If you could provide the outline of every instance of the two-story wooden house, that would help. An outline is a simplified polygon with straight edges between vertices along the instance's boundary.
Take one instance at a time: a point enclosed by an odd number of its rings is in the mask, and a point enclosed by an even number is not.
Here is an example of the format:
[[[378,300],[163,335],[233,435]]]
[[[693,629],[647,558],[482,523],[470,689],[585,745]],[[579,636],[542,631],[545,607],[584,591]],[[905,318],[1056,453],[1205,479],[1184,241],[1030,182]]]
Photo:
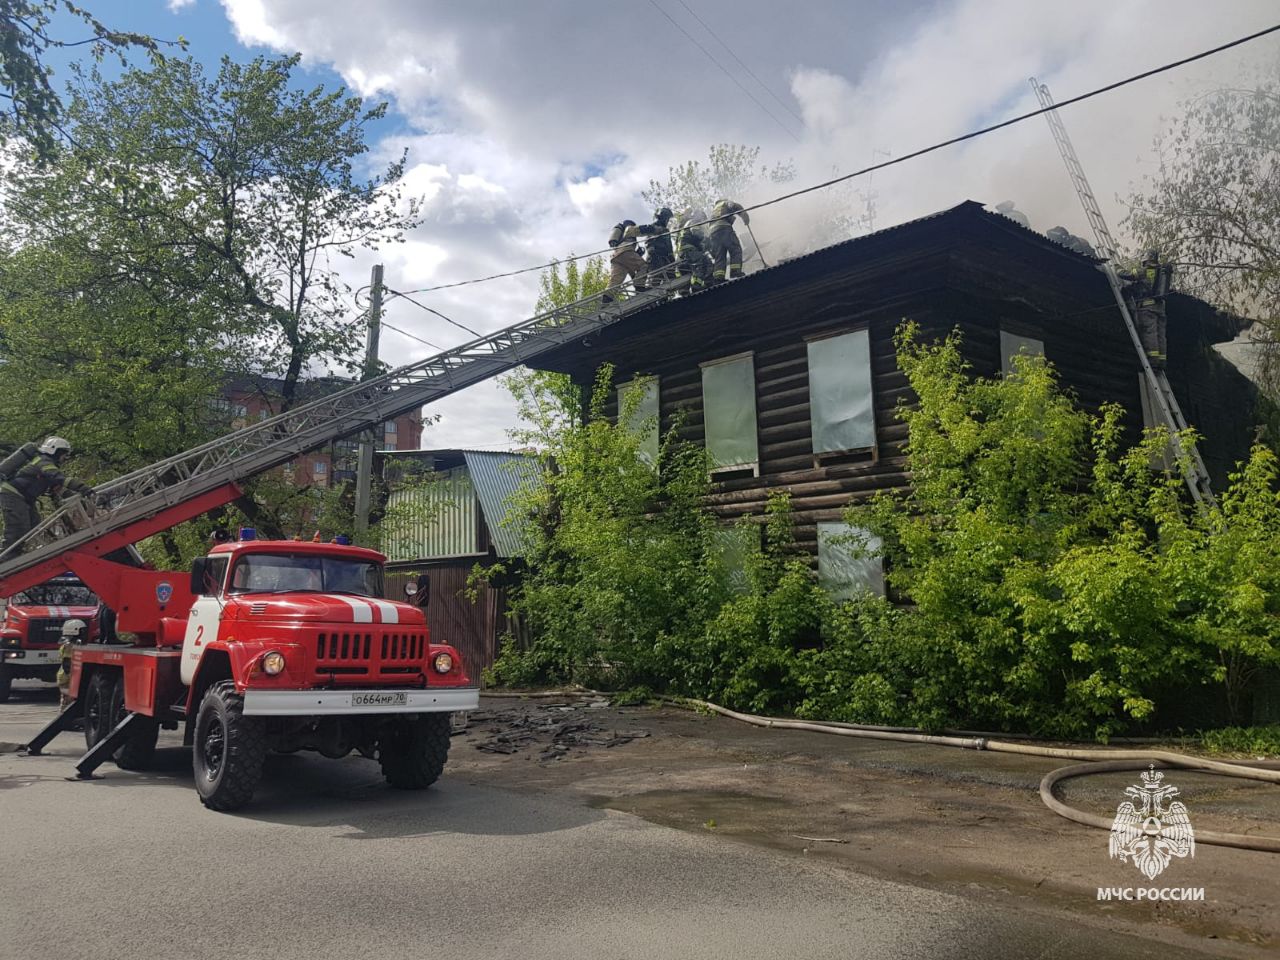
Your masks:
[[[665,431],[683,410],[683,437],[706,446],[714,462],[712,508],[727,521],[762,513],[769,491],[784,487],[792,496],[799,540],[816,558],[820,580],[840,592],[857,581],[880,587],[878,569],[850,563],[838,546],[843,508],[860,498],[908,483],[902,451],[907,430],[894,413],[909,391],[895,358],[893,334],[905,317],[917,322],[927,338],[960,330],[964,352],[976,375],[996,375],[1020,349],[1044,353],[1087,410],[1115,400],[1129,411],[1128,426],[1134,436],[1151,421],[1138,359],[1098,263],[971,201],[934,215],[828,247],[711,289],[655,305],[603,331],[539,357],[534,366],[568,373],[586,389],[602,362],[614,363],[618,387],[642,392],[636,417],[656,426],[645,444],[656,454],[658,430]],[[1188,421],[1205,435],[1201,450],[1216,486],[1246,453],[1262,413],[1254,386],[1211,347],[1236,336],[1240,322],[1189,296],[1174,294],[1168,299],[1169,378]]]

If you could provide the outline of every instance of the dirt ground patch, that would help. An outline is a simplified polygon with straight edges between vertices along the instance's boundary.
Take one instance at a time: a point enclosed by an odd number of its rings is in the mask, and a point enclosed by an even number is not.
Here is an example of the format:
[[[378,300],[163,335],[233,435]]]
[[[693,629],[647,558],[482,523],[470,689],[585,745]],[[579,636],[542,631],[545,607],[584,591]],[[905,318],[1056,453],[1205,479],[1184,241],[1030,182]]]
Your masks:
[[[1044,807],[1036,794],[1041,777],[1061,763],[1035,758],[758,728],[670,707],[614,707],[602,698],[558,701],[486,697],[464,733],[455,736],[449,773],[514,789],[568,791],[599,807],[624,811],[654,822],[811,857],[866,873],[973,898],[1016,899],[1028,910],[1068,912],[1080,920],[1233,956],[1249,956],[1280,945],[1280,858],[1266,853],[1198,845],[1193,858],[1176,861],[1152,884],[1132,866],[1108,858],[1108,834],[1063,820]],[[1180,789],[1195,828],[1280,836],[1280,790],[1268,785],[1175,771],[1167,775]],[[1136,774],[1117,773],[1070,781],[1065,799],[1075,806],[1111,817]],[[1098,902],[1099,887],[1204,887],[1204,902]]]

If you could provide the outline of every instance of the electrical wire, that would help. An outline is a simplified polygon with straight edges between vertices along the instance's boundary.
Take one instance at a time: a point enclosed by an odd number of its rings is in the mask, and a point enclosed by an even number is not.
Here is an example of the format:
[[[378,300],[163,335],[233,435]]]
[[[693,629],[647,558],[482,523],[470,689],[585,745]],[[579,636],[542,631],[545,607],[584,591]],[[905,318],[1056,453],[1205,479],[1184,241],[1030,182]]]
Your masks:
[[[675,20],[654,0],[649,0],[650,4],[656,9],[714,64],[750,99],[791,137],[799,143],[801,138],[787,126],[743,85],[721,62]]]
[[[763,208],[898,164],[1042,115],[1053,110],[1057,110],[1208,57],[1280,31],[1280,23],[1238,39],[1106,85],[1049,106],[1031,111],[1006,120],[861,169],[778,196],[744,208],[749,211]],[[607,247],[602,249],[558,258],[550,262],[481,277],[411,290],[407,293],[424,293],[483,283],[547,269],[561,263],[586,259],[613,252]]]
[[[390,323],[383,318],[379,321],[381,326],[396,332],[410,339],[417,341],[434,349],[444,351],[446,348],[400,328]]]
[[[395,290],[388,287],[383,288],[393,297],[398,297],[404,299],[423,310],[430,313],[463,330],[477,337],[483,336],[479,332],[468,326],[450,318],[438,311],[423,304],[407,294]]]
[[[805,121],[793,109],[756,75],[751,69],[715,32],[684,0],[677,0],[684,9],[725,49],[749,76],[792,116],[803,125]]]

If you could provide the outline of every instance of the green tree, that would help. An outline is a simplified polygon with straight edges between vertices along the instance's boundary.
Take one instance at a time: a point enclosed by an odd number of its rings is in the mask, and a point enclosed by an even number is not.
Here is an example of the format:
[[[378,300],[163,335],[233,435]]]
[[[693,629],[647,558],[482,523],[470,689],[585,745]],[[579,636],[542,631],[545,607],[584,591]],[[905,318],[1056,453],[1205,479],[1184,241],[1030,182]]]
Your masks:
[[[760,148],[722,143],[709,147],[707,163],[694,160],[670,168],[666,181],[650,180],[648,188],[641,192],[642,198],[655,209],[666,205],[678,213],[698,208],[709,214],[714,203],[721,199],[731,199],[743,202],[757,183],[778,184],[791,181],[796,176],[793,163],[776,163],[771,167],[759,161]]]
[[[14,208],[26,222],[17,227],[56,237],[59,224],[71,220],[81,227],[81,253],[99,268],[99,282],[125,274],[137,283],[159,282],[220,310],[223,335],[256,372],[281,378],[284,409],[293,404],[302,374],[314,365],[354,370],[360,367],[363,323],[337,265],[358,251],[397,241],[418,222],[416,202],[401,195],[404,156],[371,178],[358,177],[369,125],[385,114],[386,104],[369,108],[343,90],[290,89],[297,56],[239,63],[224,59],[214,77],[191,59],[165,59],[148,71],[132,71],[111,82],[94,73],[86,78],[66,114],[75,128],[76,144],[54,170],[25,170],[15,188]]]
[[[132,48],[144,49],[155,61],[165,45],[187,46],[185,40],[160,41],[144,34],[111,29],[78,5],[67,0],[0,0],[0,104],[0,144],[15,136],[28,142],[41,160],[48,160],[54,153],[59,136],[63,134],[63,102],[49,80],[53,70],[44,62],[48,50],[87,47],[95,60],[100,60],[108,53],[115,53],[123,63],[126,52]],[[56,37],[50,31],[52,20],[61,11],[87,28],[89,36],[73,40]]]
[[[1236,313],[1262,321],[1261,352],[1263,378],[1273,392],[1280,390],[1280,205],[1280,82],[1274,62],[1271,71],[1253,86],[1220,89],[1188,102],[1156,144],[1160,159],[1158,172],[1130,197],[1128,224],[1143,247],[1155,247],[1178,265],[1178,285]]]
[[[581,419],[582,407],[580,392],[567,375],[548,371],[534,371],[520,367],[499,379],[517,401],[519,418],[527,425],[513,433],[517,443],[546,450],[557,433]],[[539,295],[534,307],[534,315],[540,315],[601,292],[608,287],[609,270],[602,256],[580,260],[569,259],[565,264],[553,263],[539,278]]]

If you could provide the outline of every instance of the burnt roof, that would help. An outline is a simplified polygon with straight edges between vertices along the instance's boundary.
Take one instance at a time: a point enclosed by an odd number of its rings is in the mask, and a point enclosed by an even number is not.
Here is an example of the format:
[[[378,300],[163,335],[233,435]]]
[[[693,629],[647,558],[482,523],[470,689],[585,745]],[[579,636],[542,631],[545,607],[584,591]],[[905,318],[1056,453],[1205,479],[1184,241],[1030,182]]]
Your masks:
[[[986,210],[979,201],[967,200],[947,209],[809,252],[713,287],[641,309],[591,338],[590,342],[573,342],[535,358],[529,365],[549,369],[565,369],[620,342],[693,320],[711,310],[721,311],[776,293],[779,289],[818,281],[874,263],[877,275],[900,275],[928,257],[968,252],[978,249],[1017,253],[1004,262],[992,257],[969,258],[986,270],[989,289],[995,289],[1002,281],[1016,276],[1014,299],[1025,296],[1039,286],[1052,287],[1056,296],[1068,291],[1077,311],[1107,309],[1114,299],[1097,266],[1102,259],[1078,252],[1001,214]],[[1195,338],[1210,343],[1231,340],[1242,327],[1242,322],[1189,295],[1171,294],[1169,310],[1171,326],[1193,327]],[[1053,295],[1045,297],[1044,309],[1049,313],[1057,312]]]

